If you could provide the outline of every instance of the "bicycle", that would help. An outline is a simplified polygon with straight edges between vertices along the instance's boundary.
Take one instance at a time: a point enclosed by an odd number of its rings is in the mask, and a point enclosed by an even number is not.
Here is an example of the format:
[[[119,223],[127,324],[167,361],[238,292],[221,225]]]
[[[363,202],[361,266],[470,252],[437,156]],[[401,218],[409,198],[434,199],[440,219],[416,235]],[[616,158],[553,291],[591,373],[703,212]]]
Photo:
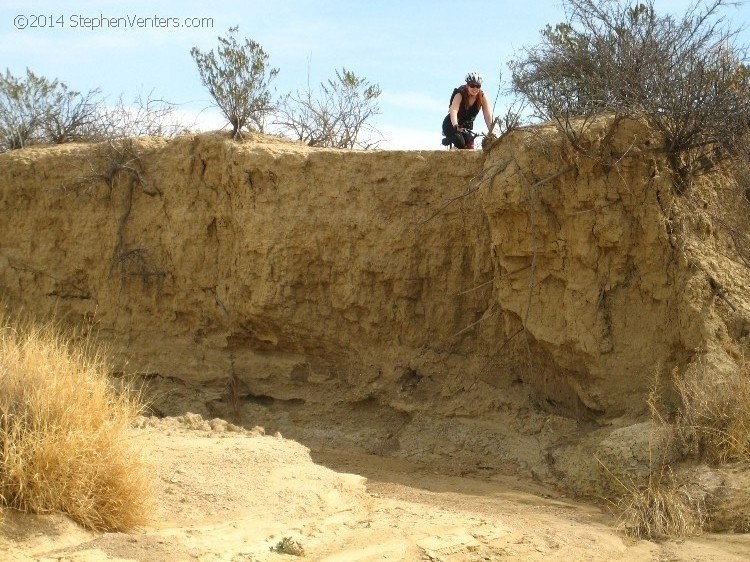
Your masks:
[[[472,143],[476,138],[481,137],[483,138],[487,135],[484,133],[476,133],[472,130],[468,129],[460,129],[461,132],[467,133],[471,136]],[[453,143],[447,137],[443,137],[441,143],[444,146],[448,147],[448,150],[451,150],[453,147]]]

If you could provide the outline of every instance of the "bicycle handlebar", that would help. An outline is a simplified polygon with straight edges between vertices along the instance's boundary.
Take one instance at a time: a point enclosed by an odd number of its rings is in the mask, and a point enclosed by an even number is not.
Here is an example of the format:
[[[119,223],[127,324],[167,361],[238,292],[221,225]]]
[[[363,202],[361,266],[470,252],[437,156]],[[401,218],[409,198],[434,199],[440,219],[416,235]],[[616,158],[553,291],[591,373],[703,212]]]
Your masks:
[[[467,133],[471,135],[474,140],[478,137],[482,137],[486,136],[485,133],[477,133],[470,129],[460,128],[459,127],[458,131]]]

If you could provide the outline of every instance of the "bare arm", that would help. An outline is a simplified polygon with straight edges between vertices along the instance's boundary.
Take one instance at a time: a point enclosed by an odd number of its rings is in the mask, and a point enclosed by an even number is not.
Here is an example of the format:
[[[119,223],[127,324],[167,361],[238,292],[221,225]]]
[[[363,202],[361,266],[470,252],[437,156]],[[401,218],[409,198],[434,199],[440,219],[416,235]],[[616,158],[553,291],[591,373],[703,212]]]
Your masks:
[[[457,93],[454,97],[450,106],[449,113],[451,122],[454,127],[458,127],[458,119],[457,117],[459,108],[462,101],[462,97],[461,93]]]
[[[489,133],[491,132],[493,123],[492,114],[491,108],[488,100],[486,95],[482,92],[483,99],[482,102],[482,107],[484,119]]]

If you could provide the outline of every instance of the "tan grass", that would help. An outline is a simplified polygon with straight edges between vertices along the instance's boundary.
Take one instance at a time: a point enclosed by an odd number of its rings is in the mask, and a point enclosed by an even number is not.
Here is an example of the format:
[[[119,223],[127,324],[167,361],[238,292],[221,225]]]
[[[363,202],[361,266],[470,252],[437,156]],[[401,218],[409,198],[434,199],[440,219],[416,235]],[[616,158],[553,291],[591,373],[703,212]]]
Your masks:
[[[682,537],[701,534],[708,518],[704,498],[693,494],[688,487],[679,485],[667,460],[667,452],[673,445],[674,429],[659,411],[660,381],[660,373],[657,369],[647,401],[651,414],[652,431],[649,440],[649,463],[648,480],[644,482],[625,482],[599,461],[622,490],[618,498],[611,503],[618,516],[619,526],[627,535],[644,539],[656,540],[671,537]],[[662,437],[656,440],[656,435],[668,437],[665,441]]]
[[[677,430],[689,452],[710,463],[719,464],[735,461],[750,461],[750,366],[742,357],[739,370],[733,374],[709,375],[698,369],[692,369],[683,375],[674,377],[675,385],[682,402],[676,425]]]
[[[130,437],[131,423],[140,410],[137,394],[125,391],[116,392],[107,377],[108,369],[101,354],[93,353],[89,344],[73,345],[49,326],[41,328],[0,317],[0,506],[36,513],[65,512],[85,527],[97,530],[126,530],[144,522],[150,493],[144,467]]]
[[[674,386],[682,402],[672,426],[658,411],[658,375],[647,401],[651,410],[653,425],[673,431],[685,454],[716,464],[738,461],[750,461],[750,366],[740,357],[737,372],[720,374],[695,367],[680,375],[673,373]],[[679,485],[670,467],[663,458],[651,458],[648,484],[624,483],[615,478],[624,492],[614,504],[622,527],[626,533],[635,537],[653,539],[688,536],[702,532],[708,518],[704,495],[698,490]]]
[[[619,521],[626,534],[639,538],[658,539],[669,537],[683,537],[698,534],[702,531],[706,520],[706,511],[702,498],[692,497],[686,488],[677,486],[669,467],[664,467],[661,472],[652,475],[646,487],[627,486],[628,492],[617,502],[616,507],[619,513]]]

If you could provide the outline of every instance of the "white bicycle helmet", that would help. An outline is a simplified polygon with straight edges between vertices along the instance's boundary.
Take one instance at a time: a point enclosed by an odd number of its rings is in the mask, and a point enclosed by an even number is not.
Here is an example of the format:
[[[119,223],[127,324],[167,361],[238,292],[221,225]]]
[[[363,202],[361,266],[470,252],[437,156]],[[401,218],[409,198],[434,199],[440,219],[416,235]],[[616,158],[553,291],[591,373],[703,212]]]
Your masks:
[[[466,75],[465,79],[466,83],[470,83],[477,84],[481,86],[482,84],[482,77],[480,73],[476,72],[470,72]]]

